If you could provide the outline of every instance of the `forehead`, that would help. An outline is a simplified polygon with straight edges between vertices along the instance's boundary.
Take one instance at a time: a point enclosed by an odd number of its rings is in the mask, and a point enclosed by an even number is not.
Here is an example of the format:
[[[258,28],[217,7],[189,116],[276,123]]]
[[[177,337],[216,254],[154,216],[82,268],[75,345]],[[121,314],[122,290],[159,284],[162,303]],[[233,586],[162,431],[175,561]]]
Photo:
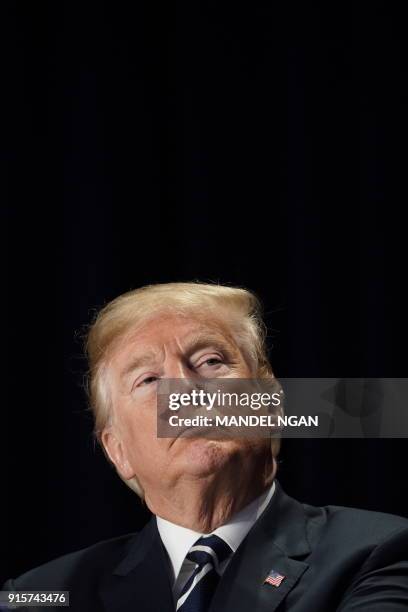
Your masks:
[[[236,348],[236,343],[233,337],[232,330],[228,322],[216,317],[207,315],[201,319],[197,317],[166,314],[151,318],[143,324],[131,327],[114,348],[111,355],[111,361],[118,363],[127,359],[129,355],[141,354],[139,355],[153,354],[168,346],[173,346],[185,351],[195,345],[204,345],[219,342]]]

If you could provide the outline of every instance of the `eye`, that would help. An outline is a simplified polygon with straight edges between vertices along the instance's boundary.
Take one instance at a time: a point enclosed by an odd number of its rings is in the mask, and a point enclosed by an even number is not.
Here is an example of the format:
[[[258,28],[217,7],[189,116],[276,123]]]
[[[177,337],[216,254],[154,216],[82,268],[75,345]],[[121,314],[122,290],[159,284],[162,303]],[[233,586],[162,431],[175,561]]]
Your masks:
[[[157,381],[158,379],[158,377],[153,375],[148,375],[150,376],[147,376],[138,382],[136,386],[146,386],[151,384]]]
[[[226,368],[225,359],[221,355],[215,354],[208,354],[203,356],[195,365],[195,369],[199,371],[206,376],[217,373]]]
[[[212,357],[207,359],[200,365],[206,364],[210,366],[211,366],[223,363],[222,359],[217,357]]]

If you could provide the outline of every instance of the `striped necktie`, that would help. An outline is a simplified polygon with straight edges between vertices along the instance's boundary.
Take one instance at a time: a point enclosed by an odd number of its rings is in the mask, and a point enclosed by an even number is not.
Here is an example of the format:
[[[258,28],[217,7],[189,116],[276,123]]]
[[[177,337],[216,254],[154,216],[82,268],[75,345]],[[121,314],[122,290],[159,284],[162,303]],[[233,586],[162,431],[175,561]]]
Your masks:
[[[233,551],[226,542],[216,535],[211,535],[199,538],[189,551],[186,558],[197,565],[192,575],[187,581],[182,590],[179,596],[176,607],[177,612],[206,612],[209,608],[214,593],[220,579],[219,571],[219,567]]]

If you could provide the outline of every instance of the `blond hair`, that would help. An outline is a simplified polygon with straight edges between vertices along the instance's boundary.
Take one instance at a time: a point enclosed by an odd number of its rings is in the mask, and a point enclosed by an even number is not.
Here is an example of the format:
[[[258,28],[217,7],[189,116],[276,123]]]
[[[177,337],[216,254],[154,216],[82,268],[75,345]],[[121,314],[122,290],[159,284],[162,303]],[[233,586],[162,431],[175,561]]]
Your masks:
[[[112,407],[105,375],[108,356],[116,345],[130,329],[143,324],[161,314],[167,313],[185,316],[192,315],[201,319],[204,314],[211,315],[217,319],[227,321],[236,342],[257,378],[273,378],[273,373],[267,356],[266,343],[266,328],[263,321],[261,304],[255,294],[243,288],[196,282],[175,282],[162,284],[149,285],[124,293],[107,304],[99,311],[88,329],[85,346],[89,365],[87,380],[87,389],[95,424],[94,433],[106,456],[110,460],[100,438],[112,415]],[[143,491],[136,477],[123,481],[142,498]],[[280,440],[275,438],[271,440],[273,457],[279,453]]]

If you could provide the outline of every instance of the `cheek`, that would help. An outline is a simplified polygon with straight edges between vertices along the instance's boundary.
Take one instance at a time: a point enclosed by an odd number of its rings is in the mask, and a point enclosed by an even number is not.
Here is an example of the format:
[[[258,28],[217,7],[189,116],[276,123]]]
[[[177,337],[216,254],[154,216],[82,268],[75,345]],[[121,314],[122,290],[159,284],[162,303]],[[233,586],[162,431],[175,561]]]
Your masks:
[[[156,421],[156,401],[155,397],[146,397],[129,394],[129,395],[118,397],[116,404],[117,408],[116,415],[124,435],[129,434],[131,430],[133,435],[143,431],[151,431],[155,425]]]
[[[120,423],[121,433],[129,458],[133,465],[137,464],[142,465],[149,459],[156,456],[160,439],[157,438],[157,425],[156,406],[152,406],[150,402],[136,402],[132,399],[122,409]]]
[[[246,378],[248,379],[253,377],[253,373],[250,366],[247,362],[243,355],[240,355],[235,370],[236,371],[231,374],[231,378]]]

